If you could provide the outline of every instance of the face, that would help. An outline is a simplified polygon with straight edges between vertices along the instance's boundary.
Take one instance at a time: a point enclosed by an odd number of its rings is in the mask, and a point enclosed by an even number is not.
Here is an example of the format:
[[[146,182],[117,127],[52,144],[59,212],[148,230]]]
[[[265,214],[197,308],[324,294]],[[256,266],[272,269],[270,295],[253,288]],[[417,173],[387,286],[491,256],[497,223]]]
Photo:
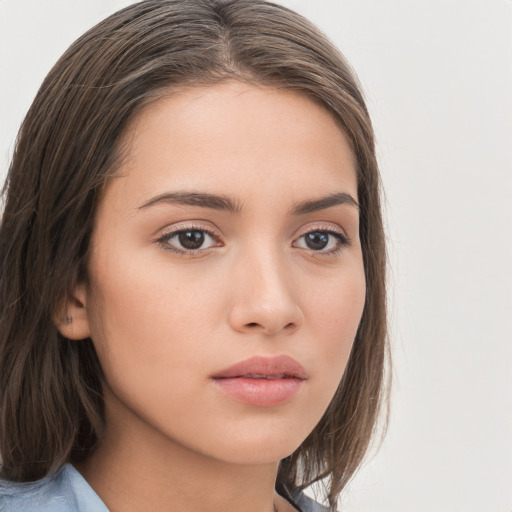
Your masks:
[[[235,463],[264,463],[281,459],[295,450],[319,421],[341,380],[361,316],[365,297],[365,280],[358,230],[357,187],[353,156],[347,141],[329,113],[307,98],[293,92],[227,82],[216,86],[184,89],[150,105],[135,118],[122,139],[125,156],[117,176],[109,183],[101,200],[92,239],[88,284],[78,288],[76,301],[85,312],[82,324],[93,341],[104,371],[107,429],[145,431],[138,439],[157,439],[204,456]]]

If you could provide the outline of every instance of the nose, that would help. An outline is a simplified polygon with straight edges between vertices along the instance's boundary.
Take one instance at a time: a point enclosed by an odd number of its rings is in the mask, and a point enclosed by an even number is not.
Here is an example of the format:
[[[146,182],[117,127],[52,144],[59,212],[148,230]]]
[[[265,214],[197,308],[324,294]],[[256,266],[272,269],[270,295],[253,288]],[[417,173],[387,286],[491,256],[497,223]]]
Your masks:
[[[294,292],[293,280],[285,265],[275,256],[267,253],[259,256],[253,254],[252,257],[244,258],[237,264],[239,272],[235,273],[237,279],[233,284],[233,300],[229,315],[229,321],[233,329],[242,333],[257,333],[267,336],[271,336],[279,334],[291,334],[299,329],[303,322],[303,313],[296,299]]]

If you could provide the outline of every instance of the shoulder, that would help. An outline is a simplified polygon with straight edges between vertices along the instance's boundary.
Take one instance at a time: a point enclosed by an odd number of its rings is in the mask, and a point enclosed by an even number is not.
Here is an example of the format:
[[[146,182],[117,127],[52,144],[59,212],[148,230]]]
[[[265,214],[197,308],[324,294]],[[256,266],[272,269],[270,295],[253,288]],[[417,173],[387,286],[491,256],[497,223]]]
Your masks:
[[[70,465],[66,464],[56,473],[34,482],[20,483],[0,480],[0,512],[108,512],[107,508],[79,473]]]
[[[0,510],[3,512],[17,512],[33,510],[35,512],[55,511],[56,512],[77,510],[74,503],[72,490],[68,484],[64,469],[35,482],[19,483],[4,480],[0,480]]]

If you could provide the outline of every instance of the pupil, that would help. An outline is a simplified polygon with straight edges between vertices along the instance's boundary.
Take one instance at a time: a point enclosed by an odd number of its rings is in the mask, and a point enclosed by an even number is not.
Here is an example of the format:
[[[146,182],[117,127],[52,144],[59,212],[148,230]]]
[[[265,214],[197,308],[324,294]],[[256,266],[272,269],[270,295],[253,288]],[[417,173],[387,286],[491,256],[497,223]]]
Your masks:
[[[327,246],[329,239],[329,235],[325,233],[319,232],[313,232],[306,235],[306,244],[310,249],[315,250],[319,250],[324,248]]]
[[[178,236],[179,241],[182,246],[187,249],[198,249],[203,245],[204,241],[204,234],[202,231],[194,230],[182,231]]]

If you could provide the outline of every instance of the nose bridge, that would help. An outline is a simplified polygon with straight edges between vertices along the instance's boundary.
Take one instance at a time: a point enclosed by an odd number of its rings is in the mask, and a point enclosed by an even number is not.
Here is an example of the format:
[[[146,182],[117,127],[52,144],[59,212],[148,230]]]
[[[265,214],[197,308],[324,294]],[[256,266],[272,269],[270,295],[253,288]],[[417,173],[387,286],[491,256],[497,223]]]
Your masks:
[[[237,278],[235,298],[231,314],[232,325],[238,331],[260,331],[266,334],[274,334],[283,330],[290,333],[296,330],[302,323],[302,312],[296,298],[293,283],[285,257],[281,250],[275,245],[267,243],[251,244],[251,248],[239,255]]]
[[[248,259],[248,266],[247,271],[251,281],[251,288],[249,291],[263,303],[274,304],[283,304],[291,299],[292,292],[283,259],[274,248],[268,248],[266,250],[260,247],[260,250],[253,252],[252,257]]]

